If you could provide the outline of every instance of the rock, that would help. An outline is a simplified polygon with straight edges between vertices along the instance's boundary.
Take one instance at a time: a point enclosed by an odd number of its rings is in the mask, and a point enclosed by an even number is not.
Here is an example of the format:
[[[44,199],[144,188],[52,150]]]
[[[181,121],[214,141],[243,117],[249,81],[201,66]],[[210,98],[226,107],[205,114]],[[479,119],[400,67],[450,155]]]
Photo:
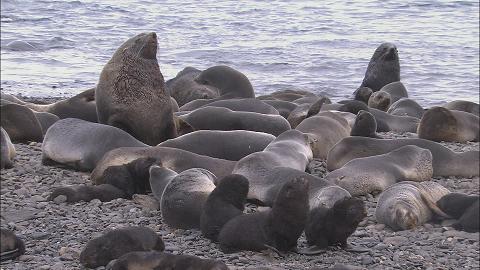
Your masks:
[[[374,261],[372,257],[370,256],[362,256],[361,260],[361,264],[364,265],[368,265],[373,263]]]
[[[67,197],[64,195],[60,195],[58,196],[53,199],[54,203],[58,204],[65,203],[67,201]]]
[[[408,241],[408,238],[407,238],[403,236],[393,236],[391,237],[385,237],[383,241],[384,243],[388,245],[389,244],[395,246],[401,245],[402,244]]]

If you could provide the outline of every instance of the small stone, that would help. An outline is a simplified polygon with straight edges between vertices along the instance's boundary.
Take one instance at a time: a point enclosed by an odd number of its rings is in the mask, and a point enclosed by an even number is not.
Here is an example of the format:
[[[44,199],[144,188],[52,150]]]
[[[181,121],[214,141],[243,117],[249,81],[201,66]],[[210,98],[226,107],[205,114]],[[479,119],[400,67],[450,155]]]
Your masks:
[[[51,270],[61,270],[65,269],[65,267],[63,263],[62,262],[58,262],[54,264],[51,268]]]
[[[374,226],[377,231],[379,231],[384,230],[385,226],[385,224],[378,224]]]
[[[385,237],[383,241],[386,245],[390,244],[394,246],[400,245],[408,241],[408,238],[407,238],[403,236],[393,236],[391,237]]]
[[[48,265],[42,265],[44,266],[40,266],[39,269],[42,270],[49,270],[50,268],[50,266]]]
[[[361,260],[361,264],[364,265],[368,265],[373,263],[374,261],[372,257],[370,256],[362,256]]]
[[[56,197],[52,200],[57,204],[65,203],[67,201],[67,197],[64,195],[60,195]]]
[[[34,201],[39,202],[45,201],[46,199],[39,195],[35,195],[31,197]]]

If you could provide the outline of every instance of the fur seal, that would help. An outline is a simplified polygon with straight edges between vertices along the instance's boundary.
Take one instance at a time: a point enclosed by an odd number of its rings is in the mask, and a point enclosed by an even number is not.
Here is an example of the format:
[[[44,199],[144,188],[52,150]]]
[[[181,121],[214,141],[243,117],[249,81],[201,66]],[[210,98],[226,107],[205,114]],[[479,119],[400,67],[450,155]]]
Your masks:
[[[479,214],[479,205],[480,197],[477,195],[470,195],[459,193],[449,193],[439,199],[436,204],[443,212],[452,217],[458,220],[453,226],[456,230],[463,230],[469,232],[478,232],[480,227],[479,222],[480,219]]]
[[[299,177],[290,180],[282,186],[275,199],[272,209],[264,212],[258,212],[251,214],[244,214],[234,217],[223,226],[218,237],[221,250],[226,253],[230,253],[240,250],[246,250],[259,251],[267,249],[269,246],[282,252],[285,252],[296,248],[297,241],[304,229],[306,222],[309,208],[308,201],[308,182],[305,178]]]
[[[193,168],[182,172],[173,178],[166,186],[161,197],[160,206],[162,215],[162,219],[164,223],[173,228],[187,229],[196,228],[200,228],[200,219],[204,205],[209,195],[215,188],[216,176],[207,170],[199,168]]]
[[[49,164],[53,161],[83,171],[92,171],[104,154],[113,149],[121,147],[147,147],[147,145],[139,141],[125,131],[115,127],[86,121],[74,118],[66,118],[55,123],[48,131],[45,136],[42,146],[42,164]]]
[[[286,119],[287,119],[290,114],[298,105],[292,102],[285,101],[279,100],[261,100],[264,102],[272,106],[278,111],[280,115]]]
[[[374,92],[378,91],[384,86],[392,82],[400,81],[400,67],[398,53],[397,49],[395,45],[391,43],[382,43],[375,51],[369,62],[364,78],[360,87],[369,87]]]
[[[387,84],[382,87],[379,91],[386,93],[388,93],[390,98],[391,104],[397,101],[402,98],[408,98],[408,93],[406,88],[401,81],[396,81]]]
[[[149,251],[151,250],[162,251],[166,248],[160,235],[158,235],[151,229],[147,227],[126,227],[124,228],[116,229],[108,232],[101,236],[90,240],[80,254],[80,263],[86,267],[91,268],[95,268],[107,265],[110,261],[130,252],[139,251]]]
[[[287,120],[279,115],[269,115],[251,112],[232,111],[230,109],[218,107],[206,107],[197,109],[185,115],[178,116],[196,130],[247,130],[268,133],[277,136],[283,132],[291,128]]]
[[[468,101],[459,100],[455,100],[447,103],[442,106],[450,110],[455,110],[462,111],[474,114],[474,115],[479,116],[480,105],[476,103]]]
[[[227,108],[233,111],[253,112],[257,113],[266,114],[278,115],[279,113],[274,107],[258,99],[252,98],[236,98],[234,99],[218,100],[201,107],[209,106],[212,107],[220,107]]]
[[[232,174],[220,180],[219,184],[215,188],[209,195],[204,205],[200,220],[200,227],[203,235],[207,238],[216,242],[221,229],[225,224],[227,222],[234,217],[242,214],[244,210],[244,206],[248,194],[249,184],[248,180],[244,176]]]
[[[461,111],[452,110],[442,107],[432,107],[426,111],[421,119],[417,132],[419,138],[427,139],[432,141],[463,142],[471,141],[478,142],[479,140],[479,132],[480,118],[473,114]]]
[[[25,253],[25,246],[24,242],[11,231],[7,229],[2,228],[0,231],[0,261],[12,260],[20,256]]]
[[[158,270],[164,269],[173,270],[188,270],[186,269],[194,270],[228,270],[229,268],[221,261],[210,259],[203,259],[196,256],[186,255],[176,255],[162,252],[152,251],[146,251],[144,252],[131,252],[123,255],[119,258],[112,261],[106,267],[107,270]]]
[[[352,128],[351,129],[350,136],[359,136],[376,138],[380,138],[376,133],[377,128],[377,124],[375,118],[370,112],[361,110],[355,117],[355,121]]]
[[[430,180],[433,174],[432,159],[432,155],[430,151],[413,145],[405,145],[386,154],[360,158],[353,159],[340,168],[326,175],[326,179],[347,190],[353,196],[361,196],[370,193],[379,193],[389,186],[399,181],[415,181],[417,182]]]
[[[370,108],[374,108],[383,111],[387,111],[390,106],[393,102],[390,94],[384,91],[379,91],[372,93],[368,101],[368,105]]]
[[[395,184],[387,188],[380,194],[377,205],[375,210],[376,222],[384,224],[390,227],[395,231],[412,229],[427,222],[432,218],[434,214],[445,215],[435,204],[440,198],[449,193],[449,191],[441,185],[432,181],[419,182],[403,181]]]
[[[54,114],[46,112],[38,112],[34,110],[32,110],[33,113],[37,119],[40,125],[42,130],[42,134],[45,135],[46,132],[50,126],[60,119],[59,117]],[[12,104],[16,104],[13,106],[23,106],[28,108],[27,106],[8,101],[8,100],[1,99],[0,102],[3,107],[3,105]]]
[[[7,104],[0,107],[1,119],[1,125],[5,130],[8,134],[13,142],[28,142],[26,141],[42,142],[43,138],[43,132],[42,127],[40,123],[32,110],[24,106],[16,104]]]
[[[10,139],[9,135],[8,134],[3,128],[4,127],[0,127],[0,159],[0,167],[1,169],[5,169],[12,168],[13,166],[13,160],[16,154],[16,151],[14,146]]]
[[[359,87],[358,89],[354,91],[354,100],[360,101],[366,104],[367,104],[370,97],[373,92],[369,87]]]
[[[409,116],[414,117],[419,119],[422,118],[423,114],[424,114],[424,110],[417,102],[412,99],[406,98],[402,98],[391,104],[387,112],[388,113],[392,115],[403,116]]]
[[[330,150],[327,159],[327,168],[330,172],[343,166],[349,161],[356,158],[366,157],[376,155],[385,154],[406,145],[415,145],[422,148],[430,150],[433,158],[433,176],[461,176],[470,177],[479,175],[479,169],[478,165],[480,161],[479,151],[470,151],[462,153],[454,152],[438,143],[422,139],[379,139],[355,136],[342,139]]]
[[[267,99],[280,100],[292,102],[295,100],[305,97],[313,97],[317,96],[313,93],[308,91],[302,90],[297,90],[287,89],[285,90],[279,90],[267,95],[257,97],[257,98],[262,99]]]
[[[223,131],[215,130],[199,130],[181,136],[174,139],[170,139],[159,144],[158,146],[182,149],[194,153],[211,157],[229,160],[237,161],[250,154],[256,152],[263,151],[268,144],[275,139],[275,136],[267,133],[242,130]]]
[[[324,97],[320,98],[315,102],[313,103],[304,103],[297,106],[289,115],[287,119],[289,122],[292,128],[296,128],[303,120],[318,113],[321,109],[324,104],[327,103],[328,99]]]
[[[168,168],[163,167],[156,165],[152,165],[149,169],[149,181],[151,190],[153,195],[159,203],[162,199],[162,196],[165,189],[169,182],[178,175],[178,173]]]
[[[409,132],[416,133],[420,121],[418,118],[407,116],[402,116],[392,115],[380,110],[374,108],[370,108],[369,111],[375,118],[377,122],[377,132],[384,132],[393,131],[402,133],[405,132]]]
[[[144,143],[151,145],[155,145],[167,139],[177,136],[170,97],[165,89],[165,83],[156,58],[157,50],[157,36],[155,32],[140,34],[128,40],[119,47],[110,60],[103,68],[95,92],[95,98],[99,123],[111,125],[122,129]]]
[[[176,75],[176,77],[167,81],[166,82],[166,88],[171,96],[175,99],[177,103],[180,107],[189,102],[194,100],[201,99],[211,99],[219,97],[218,89],[207,84],[201,84],[194,79],[202,72],[202,71],[192,67],[186,67]]]

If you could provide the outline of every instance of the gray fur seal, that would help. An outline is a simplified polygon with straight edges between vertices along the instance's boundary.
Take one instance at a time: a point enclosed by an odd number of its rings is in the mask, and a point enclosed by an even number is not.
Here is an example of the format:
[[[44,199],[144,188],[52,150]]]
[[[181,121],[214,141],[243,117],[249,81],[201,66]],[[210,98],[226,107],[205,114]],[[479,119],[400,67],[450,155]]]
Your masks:
[[[287,120],[279,115],[269,115],[251,112],[232,111],[230,109],[218,107],[208,107],[200,108],[179,117],[191,126],[196,130],[247,130],[268,133],[277,136],[283,132],[291,128]]]
[[[375,118],[371,113],[367,111],[362,110],[356,115],[355,120],[353,126],[351,129],[350,136],[361,136],[366,137],[379,138],[379,137],[376,132],[377,128],[377,124]]]
[[[46,112],[39,112],[32,109],[30,109],[33,113],[37,119],[40,125],[42,130],[42,134],[45,135],[46,132],[50,126],[60,119],[59,117],[54,114]],[[1,106],[3,106],[9,104],[15,104],[10,106],[14,107],[23,106],[29,108],[25,105],[20,105],[22,104],[12,102],[7,100],[2,99],[0,100]],[[21,111],[25,109],[19,109]]]
[[[395,45],[391,43],[382,43],[375,51],[369,62],[364,78],[362,82],[361,87],[369,87],[374,92],[378,91],[384,86],[392,82],[400,81],[400,67],[398,53],[397,49]]]
[[[434,141],[461,142],[473,141],[478,142],[479,140],[479,132],[480,118],[473,114],[461,111],[452,110],[442,107],[433,107],[425,112],[418,127],[418,137]]]
[[[279,100],[261,100],[264,102],[272,106],[278,111],[280,115],[286,119],[288,118],[288,117],[291,113],[298,105],[292,102],[285,101]]]
[[[374,108],[383,111],[387,111],[389,107],[393,102],[391,97],[389,93],[382,91],[378,91],[373,93],[372,94],[368,101],[368,105],[370,108]]]
[[[173,228],[187,229],[196,228],[200,228],[200,219],[204,205],[209,195],[215,188],[216,176],[207,170],[199,168],[193,168],[184,171],[174,177],[166,186],[161,197],[160,206],[162,215],[162,219],[164,223]]]
[[[20,256],[25,253],[25,246],[24,242],[11,231],[6,229],[1,228],[0,231],[0,261],[12,260]]]
[[[292,128],[296,128],[303,120],[318,113],[321,109],[323,105],[327,103],[328,99],[329,98],[321,97],[323,98],[319,98],[316,102],[312,103],[303,103],[299,105],[292,111],[291,112],[287,118]]]
[[[379,193],[388,187],[399,181],[414,181],[418,182],[430,180],[433,174],[432,159],[432,155],[430,151],[413,145],[407,145],[394,150],[386,154],[354,159],[350,161],[340,168],[326,175],[327,180],[347,190],[353,196],[361,196],[370,193]]]
[[[438,200],[436,204],[443,212],[457,220],[453,227],[458,230],[463,230],[469,232],[479,232],[480,226],[480,212],[479,205],[480,197],[477,195],[470,195],[459,193],[449,193],[444,196]]]
[[[176,75],[176,77],[167,81],[166,82],[166,88],[169,92],[170,96],[174,98],[179,106],[180,107],[189,102],[194,100],[201,99],[212,99],[220,96],[220,92],[219,94],[218,89],[207,84],[201,84],[194,79],[202,72],[202,71],[192,67],[186,67]]]
[[[1,169],[5,169],[12,168],[13,166],[13,160],[16,154],[15,146],[12,143],[8,134],[3,128],[4,127],[0,127],[0,159],[0,167]]]
[[[401,230],[406,230],[414,228],[428,222],[434,214],[446,216],[435,204],[440,198],[449,193],[449,191],[441,185],[432,181],[419,182],[403,181],[395,184],[389,187],[382,192],[379,197],[375,212],[377,222],[384,224],[396,231]]]
[[[406,98],[402,98],[391,104],[387,111],[387,113],[392,114],[390,115],[405,116],[409,116],[421,119],[425,111],[424,110],[417,102],[412,99]]]
[[[369,87],[360,87],[355,91],[354,92],[354,100],[360,101],[366,104],[367,104],[370,97],[373,92]]]
[[[278,115],[279,113],[274,107],[258,99],[252,98],[236,98],[234,99],[218,100],[210,103],[204,106],[216,107],[220,107],[227,108],[233,111],[253,112],[256,113],[267,114]]]
[[[237,161],[250,154],[256,152],[263,151],[268,144],[275,139],[275,136],[267,133],[242,130],[225,131],[213,130],[199,130],[181,136],[174,139],[170,139],[159,144],[158,146],[177,148],[192,152],[200,155],[204,155],[216,158]]]
[[[122,129],[144,143],[151,145],[155,145],[167,139],[176,137],[176,129],[173,114],[172,104],[169,96],[165,89],[165,83],[156,58],[157,50],[157,36],[155,32],[140,34],[128,40],[119,47],[110,60],[103,68],[95,92],[95,98],[99,123],[111,125]]]
[[[406,88],[402,82],[400,81],[396,81],[387,84],[382,87],[379,91],[387,93],[390,95],[391,104],[397,101],[402,98],[409,98],[408,93]]]
[[[402,116],[392,115],[380,110],[374,108],[370,108],[369,111],[375,118],[377,122],[377,132],[382,132],[393,131],[402,133],[405,132],[409,132],[416,133],[420,121],[418,118],[407,116]]]
[[[352,159],[377,155],[384,154],[406,145],[414,145],[431,151],[433,158],[433,176],[461,176],[470,177],[479,175],[479,151],[470,151],[462,153],[454,152],[438,143],[422,139],[379,139],[355,136],[345,138],[336,144],[330,151],[327,158],[327,170],[332,171],[338,169]]]
[[[447,103],[442,106],[450,110],[455,110],[462,111],[474,114],[474,115],[479,116],[480,105],[476,103],[468,101],[459,100],[455,100]]]
[[[283,185],[276,196],[272,209],[264,212],[258,212],[251,214],[244,214],[236,216],[226,223],[221,230],[218,238],[220,243],[220,247],[223,252],[229,253],[241,250],[261,251],[271,247],[281,252],[289,251],[296,248],[298,239],[303,232],[306,222],[309,208],[308,201],[308,194],[309,182],[304,178],[301,177],[292,179]]]
[[[116,229],[108,232],[101,236],[90,240],[80,254],[80,263],[89,268],[95,268],[107,265],[110,261],[130,252],[139,251],[149,251],[153,250],[158,251],[162,251],[166,248],[160,235],[157,235],[154,231],[147,227],[126,227],[124,228]]]
[[[10,138],[13,142],[25,142],[29,141],[42,142],[43,138],[43,132],[42,127],[40,123],[32,110],[24,106],[16,104],[7,104],[2,106],[1,107],[1,125],[5,130],[8,134]]]
[[[92,171],[104,154],[113,149],[121,147],[147,147],[147,145],[139,141],[126,132],[116,127],[90,122],[84,120],[73,118],[67,118],[57,122],[50,128],[45,136],[42,146],[42,163],[48,164],[52,161],[69,166],[82,171]]]

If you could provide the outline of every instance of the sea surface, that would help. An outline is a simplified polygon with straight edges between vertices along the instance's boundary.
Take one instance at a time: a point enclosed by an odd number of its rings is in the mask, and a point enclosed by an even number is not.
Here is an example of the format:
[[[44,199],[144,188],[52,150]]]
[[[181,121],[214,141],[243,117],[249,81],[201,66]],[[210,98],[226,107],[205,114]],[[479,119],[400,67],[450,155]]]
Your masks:
[[[336,1],[255,1],[193,0],[141,1],[89,0],[71,1],[12,0],[1,0],[1,86],[3,92],[35,97],[70,96],[95,86],[102,68],[117,48],[127,39],[139,33],[155,31],[159,38],[158,60],[165,79],[171,79],[187,65],[202,69],[217,65],[228,65],[243,72],[251,81],[257,95],[284,89],[302,89],[325,94],[335,99],[347,98],[360,85],[370,58],[377,46],[384,42],[392,42],[398,47],[401,69],[401,78],[411,96],[424,106],[438,105],[450,100],[461,99],[479,102],[479,1],[426,0],[422,1]]]

